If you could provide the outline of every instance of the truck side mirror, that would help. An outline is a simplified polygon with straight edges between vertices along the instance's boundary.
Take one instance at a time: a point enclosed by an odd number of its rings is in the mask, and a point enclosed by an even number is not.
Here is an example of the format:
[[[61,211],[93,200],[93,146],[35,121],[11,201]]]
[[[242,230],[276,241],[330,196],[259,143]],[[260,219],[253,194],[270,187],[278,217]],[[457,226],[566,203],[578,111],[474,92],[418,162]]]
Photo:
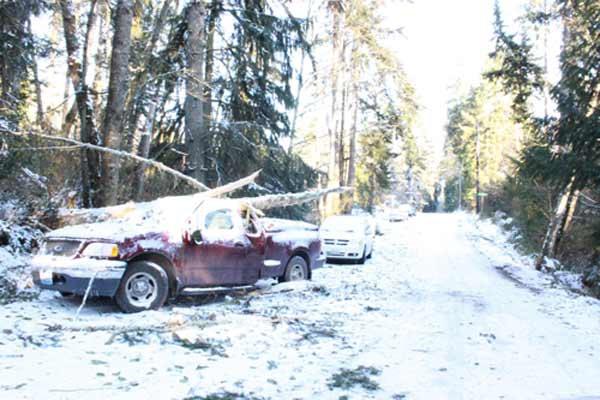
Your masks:
[[[203,240],[202,234],[200,230],[195,230],[191,235],[191,240],[193,244],[198,245],[202,244]]]

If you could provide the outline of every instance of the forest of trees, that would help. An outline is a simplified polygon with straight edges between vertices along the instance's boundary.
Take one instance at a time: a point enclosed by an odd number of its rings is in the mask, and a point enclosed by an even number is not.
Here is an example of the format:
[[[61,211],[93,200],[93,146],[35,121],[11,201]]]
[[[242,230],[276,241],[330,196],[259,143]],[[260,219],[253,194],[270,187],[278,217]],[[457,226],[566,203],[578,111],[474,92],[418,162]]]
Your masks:
[[[509,33],[496,2],[494,27],[495,49],[491,54],[480,84],[450,104],[447,130],[446,155],[442,168],[446,181],[446,208],[452,210],[461,207],[492,212],[500,210],[512,216],[523,237],[522,244],[526,250],[537,253],[537,268],[543,268],[548,257],[561,259],[582,270],[587,283],[600,282],[600,274],[597,266],[600,255],[600,79],[597,69],[600,64],[600,3],[592,0],[559,0],[555,2],[532,1],[520,21],[522,29],[519,33]],[[560,80],[551,83],[548,76],[548,30],[562,28],[562,42],[560,50]]]
[[[46,200],[63,206],[66,200],[79,207],[97,207],[214,187],[262,169],[259,183],[248,188],[245,194],[295,192],[318,186],[357,186],[356,199],[369,208],[396,182],[395,168],[403,181],[407,169],[423,169],[411,124],[416,108],[413,91],[396,56],[381,44],[384,37],[397,33],[383,28],[380,0],[329,0],[294,3],[266,0],[157,1],[111,0],[26,0],[0,3],[0,84],[0,125],[2,145],[0,176],[7,188],[24,167],[48,180]],[[302,122],[313,118],[309,112],[300,112],[300,104],[316,104],[326,121],[308,130]],[[351,207],[351,196],[332,195],[324,206],[327,214]],[[144,163],[140,158],[153,160],[194,179],[187,180]],[[394,165],[400,154],[393,151],[394,145],[409,155]],[[64,82],[54,82],[55,76],[64,76]],[[40,35],[37,23],[46,25]]]

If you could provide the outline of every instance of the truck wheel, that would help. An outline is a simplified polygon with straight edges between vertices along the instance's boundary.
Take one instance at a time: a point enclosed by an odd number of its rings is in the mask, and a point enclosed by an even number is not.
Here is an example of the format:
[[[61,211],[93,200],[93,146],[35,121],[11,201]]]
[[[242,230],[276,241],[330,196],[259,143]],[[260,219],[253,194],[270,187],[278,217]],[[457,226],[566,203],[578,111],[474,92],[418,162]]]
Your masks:
[[[121,310],[127,313],[133,313],[151,309],[157,310],[165,303],[168,293],[168,277],[165,270],[155,263],[146,261],[132,262],[123,276],[115,297],[115,301]]]
[[[307,264],[303,257],[297,256],[293,256],[289,261],[286,268],[282,281],[286,282],[291,281],[304,280],[308,279],[308,269]]]

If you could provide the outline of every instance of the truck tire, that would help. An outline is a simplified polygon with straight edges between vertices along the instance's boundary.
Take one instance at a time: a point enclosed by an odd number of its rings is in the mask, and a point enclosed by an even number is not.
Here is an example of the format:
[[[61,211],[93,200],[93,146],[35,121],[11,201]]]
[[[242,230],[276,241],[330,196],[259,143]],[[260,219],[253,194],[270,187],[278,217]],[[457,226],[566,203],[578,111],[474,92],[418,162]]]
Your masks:
[[[367,256],[366,251],[366,245],[363,250],[363,252],[361,258],[357,260],[357,263],[363,265],[361,264],[365,264]]]
[[[294,256],[288,261],[282,281],[284,282],[300,280],[308,280],[308,267],[306,262],[304,258],[300,256]]]
[[[157,310],[164,304],[167,298],[169,289],[168,282],[168,276],[164,269],[155,263],[147,261],[138,261],[130,264],[127,269],[121,280],[120,285],[115,296],[115,300],[120,309],[127,313],[134,313],[150,309]]]

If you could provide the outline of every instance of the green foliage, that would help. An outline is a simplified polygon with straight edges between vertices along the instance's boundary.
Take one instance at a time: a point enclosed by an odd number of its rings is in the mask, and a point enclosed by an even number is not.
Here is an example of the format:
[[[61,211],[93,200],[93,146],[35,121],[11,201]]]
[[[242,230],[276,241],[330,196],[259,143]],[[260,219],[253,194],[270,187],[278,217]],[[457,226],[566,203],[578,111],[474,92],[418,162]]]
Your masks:
[[[289,111],[296,103],[291,90],[292,82],[298,78],[293,67],[292,58],[296,52],[310,50],[303,36],[308,26],[308,21],[290,16],[275,16],[269,1],[259,0],[246,1],[238,0],[221,1],[213,0],[206,6],[206,30],[213,23],[215,51],[205,54],[205,62],[212,61],[214,69],[206,83],[212,111],[205,121],[206,132],[202,140],[206,182],[210,186],[224,184],[262,168],[259,183],[263,188],[246,189],[235,195],[300,191],[316,186],[316,172],[297,156],[288,154],[279,143],[279,139],[290,135]],[[175,9],[170,9],[167,15],[166,44],[151,55],[148,64],[150,80],[137,90],[133,112],[152,117],[148,112],[152,103],[156,104],[156,116],[150,156],[178,169],[185,169],[187,159],[184,135],[184,108],[180,90],[185,83],[186,62],[184,48],[187,29],[184,13],[178,14]],[[157,13],[156,7],[143,8],[139,20],[140,28],[131,63],[138,68],[147,68],[139,64]],[[155,190],[149,197],[156,197],[156,191],[168,190],[172,194],[175,186],[153,176],[150,186]],[[282,215],[298,217],[306,208],[279,210]],[[184,192],[190,188],[176,188]]]
[[[519,43],[514,35],[506,33],[501,16],[498,0],[496,0],[494,11],[494,31],[496,42],[496,46],[490,57],[499,61],[497,67],[490,70],[485,74],[487,78],[500,81],[506,92],[513,97],[512,107],[516,121],[523,123],[530,121],[531,117],[530,108],[528,102],[535,90],[543,89],[542,69],[536,64],[532,54],[533,47],[530,43],[527,36],[523,35]]]
[[[356,190],[359,204],[368,211],[372,210],[376,200],[376,196],[381,194],[390,187],[390,161],[393,157],[391,149],[392,139],[390,132],[386,130],[375,130],[360,136],[359,143],[361,150],[357,171],[357,185]]]
[[[563,48],[561,54],[561,79],[552,92],[557,104],[560,115],[556,125],[553,143],[558,148],[551,161],[565,171],[560,176],[564,186],[574,175],[577,188],[582,188],[589,184],[596,187],[600,185],[600,115],[600,78],[599,74],[600,56],[600,42],[598,36],[598,29],[600,22],[600,3],[596,1],[572,1],[562,0],[558,2],[564,26]]]
[[[25,1],[6,1],[0,2],[0,83],[0,117],[14,123],[18,123],[24,116],[24,110],[21,101],[25,99],[23,86],[26,86],[33,62],[33,58],[37,51],[44,49],[35,39],[31,32],[30,23],[30,17],[39,14],[46,5],[44,0],[27,0]]]
[[[457,100],[451,105],[448,112],[447,139],[447,151],[453,154],[452,164],[446,166],[446,208],[452,210],[457,206],[458,175],[462,173],[462,193],[463,205],[474,207],[476,199],[477,163],[477,155],[479,151],[479,172],[480,190],[484,192],[495,192],[506,178],[514,173],[515,166],[511,159],[518,156],[520,150],[527,138],[527,133],[515,120],[509,97],[504,94],[499,84],[491,81],[484,81],[465,97]]]

